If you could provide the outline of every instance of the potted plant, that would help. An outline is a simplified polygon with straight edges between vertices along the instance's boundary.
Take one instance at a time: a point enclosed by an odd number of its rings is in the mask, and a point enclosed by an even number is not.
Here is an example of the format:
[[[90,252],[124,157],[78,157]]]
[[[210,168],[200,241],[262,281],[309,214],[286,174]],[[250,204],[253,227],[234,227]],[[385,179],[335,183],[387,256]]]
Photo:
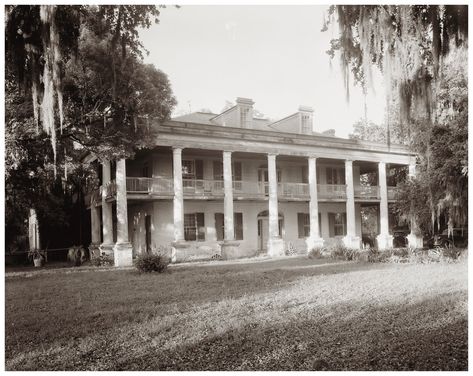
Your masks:
[[[32,259],[35,267],[39,267],[43,266],[44,260],[44,251],[43,251],[36,249],[31,249],[33,250],[29,250],[28,255],[29,259]]]

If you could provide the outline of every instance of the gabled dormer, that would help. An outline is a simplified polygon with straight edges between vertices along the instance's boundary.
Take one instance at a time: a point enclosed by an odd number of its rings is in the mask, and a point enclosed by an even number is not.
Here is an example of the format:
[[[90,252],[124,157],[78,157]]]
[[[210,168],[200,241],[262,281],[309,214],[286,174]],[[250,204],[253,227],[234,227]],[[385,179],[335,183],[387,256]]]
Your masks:
[[[313,134],[313,108],[306,106],[300,106],[299,111],[295,113],[273,123],[268,126],[271,128],[283,132],[295,133],[302,134]]]
[[[230,127],[253,129],[253,100],[246,98],[242,98],[238,97],[236,101],[236,105],[228,109],[222,113],[209,120],[219,125]]]

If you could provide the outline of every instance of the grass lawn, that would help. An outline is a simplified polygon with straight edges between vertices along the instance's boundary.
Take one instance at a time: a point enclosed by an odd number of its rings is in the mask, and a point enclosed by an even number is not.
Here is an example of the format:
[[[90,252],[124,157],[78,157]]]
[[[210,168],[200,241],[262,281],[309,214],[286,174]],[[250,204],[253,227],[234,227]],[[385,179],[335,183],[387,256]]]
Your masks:
[[[280,260],[172,266],[165,274],[140,274],[132,270],[87,271],[70,273],[58,272],[6,277],[6,369],[11,370],[329,370],[467,370],[467,263],[414,265],[338,263],[302,258]]]

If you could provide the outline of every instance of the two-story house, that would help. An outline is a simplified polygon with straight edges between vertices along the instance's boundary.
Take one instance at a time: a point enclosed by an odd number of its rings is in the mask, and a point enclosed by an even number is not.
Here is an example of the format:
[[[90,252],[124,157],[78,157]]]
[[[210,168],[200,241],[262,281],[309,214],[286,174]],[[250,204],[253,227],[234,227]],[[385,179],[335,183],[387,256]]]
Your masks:
[[[173,259],[178,261],[212,257],[235,258],[266,253],[271,256],[284,255],[287,249],[302,251],[340,240],[349,248],[361,248],[363,207],[377,207],[377,246],[381,249],[391,248],[389,203],[395,200],[396,187],[387,185],[389,169],[405,166],[412,175],[415,171],[415,157],[406,147],[327,136],[313,131],[313,109],[302,106],[293,114],[275,122],[253,117],[253,100],[237,97],[236,105],[220,114],[198,112],[178,117],[157,126],[157,133],[154,149],[137,151],[135,159],[101,163],[101,188],[90,198],[92,248],[114,255],[115,265],[130,265],[134,255],[163,247],[171,250]],[[377,174],[377,184],[367,186],[361,176]],[[414,245],[422,239],[412,233],[409,240]]]

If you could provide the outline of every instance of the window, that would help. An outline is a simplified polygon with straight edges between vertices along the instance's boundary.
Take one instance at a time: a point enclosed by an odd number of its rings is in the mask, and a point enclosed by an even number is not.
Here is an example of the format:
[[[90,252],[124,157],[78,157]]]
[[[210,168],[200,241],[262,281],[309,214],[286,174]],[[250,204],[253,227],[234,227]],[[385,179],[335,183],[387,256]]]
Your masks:
[[[143,165],[142,172],[142,177],[152,177],[152,170],[149,166],[148,162],[147,162]]]
[[[329,217],[329,235],[330,237],[339,236],[345,236],[346,234],[346,213],[328,213]]]
[[[203,178],[203,160],[183,160],[182,163],[182,171],[183,179],[190,179],[195,180],[193,179],[202,180]]]
[[[298,237],[301,238],[309,237],[310,235],[310,217],[309,213],[298,213]],[[321,213],[318,213],[319,231],[320,234],[321,232]]]
[[[342,185],[346,184],[345,181],[345,172],[343,168],[339,168],[327,167],[326,170],[326,178],[327,184]]]
[[[182,174],[184,179],[191,179],[195,178],[195,161],[193,160],[183,160],[182,163]]]
[[[204,217],[204,213],[191,213],[184,215],[184,230],[185,240],[190,241],[197,241],[195,240],[201,241],[205,240],[205,230]]]
[[[234,236],[235,240],[243,240],[243,226],[242,213],[234,213]],[[217,237],[217,240],[221,241],[224,240],[224,213],[215,213],[215,225]]]
[[[311,128],[310,119],[310,115],[304,114],[302,114],[301,117],[301,133],[306,134],[310,134],[312,130]]]
[[[241,107],[240,110],[240,123],[242,128],[251,128],[250,109],[250,108]]]
[[[301,238],[309,237],[310,235],[310,217],[308,213],[298,213],[298,237]]]
[[[223,161],[213,161],[213,166],[214,180],[222,181],[223,179]],[[241,162],[236,162],[236,161],[232,163],[232,180],[235,181],[241,181],[242,179],[242,166]]]

